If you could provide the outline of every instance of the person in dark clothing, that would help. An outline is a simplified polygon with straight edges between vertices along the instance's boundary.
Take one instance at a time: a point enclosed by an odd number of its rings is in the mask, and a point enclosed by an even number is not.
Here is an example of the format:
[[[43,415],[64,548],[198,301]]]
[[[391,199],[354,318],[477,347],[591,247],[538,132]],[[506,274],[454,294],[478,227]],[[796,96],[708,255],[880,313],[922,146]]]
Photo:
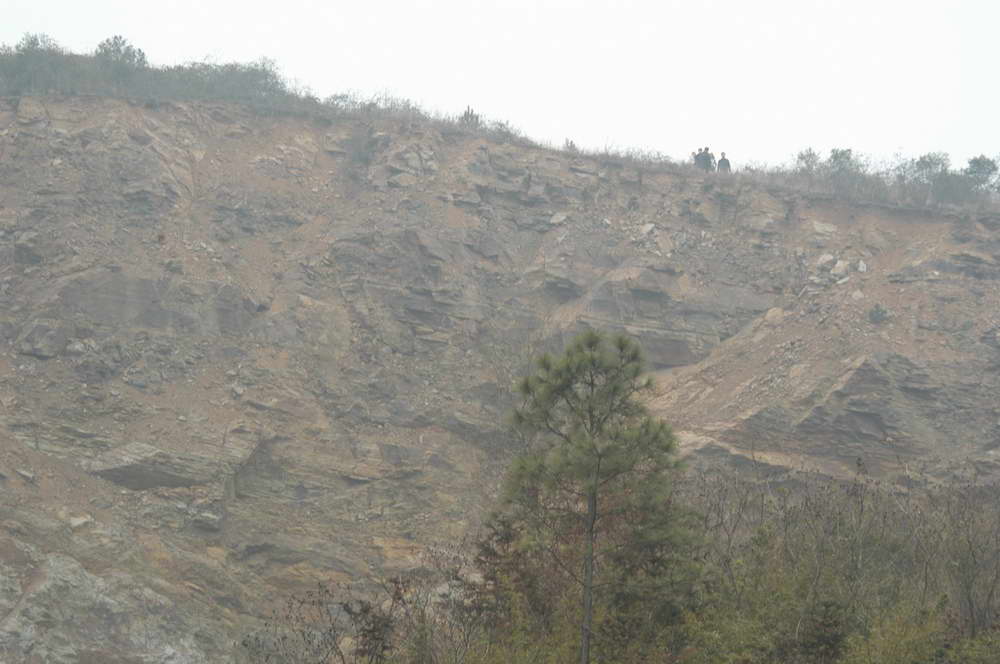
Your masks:
[[[714,172],[716,168],[716,161],[714,155],[710,151],[709,147],[705,146],[704,150],[706,166],[705,165],[705,170],[709,172]]]
[[[701,148],[696,155],[696,166],[700,169],[706,171],[711,170],[711,162],[710,153],[708,152],[708,148]]]
[[[719,173],[731,173],[731,166],[730,162],[726,157],[726,152],[721,152],[721,158],[718,162],[717,169]]]

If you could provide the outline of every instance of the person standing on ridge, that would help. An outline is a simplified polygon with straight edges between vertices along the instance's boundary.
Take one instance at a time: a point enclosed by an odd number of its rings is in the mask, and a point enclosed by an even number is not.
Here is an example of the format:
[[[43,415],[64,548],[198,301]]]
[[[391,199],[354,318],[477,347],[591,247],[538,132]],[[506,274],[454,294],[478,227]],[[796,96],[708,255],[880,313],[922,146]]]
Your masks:
[[[721,152],[721,158],[718,162],[717,169],[719,173],[731,173],[731,166],[730,162],[726,157],[726,152]]]
[[[704,169],[709,172],[714,172],[716,168],[716,161],[714,155],[710,151],[709,147],[706,146],[704,149],[705,160],[706,164]]]
[[[700,148],[696,157],[696,166],[700,169],[707,172],[707,171],[711,170],[711,160],[708,148]]]

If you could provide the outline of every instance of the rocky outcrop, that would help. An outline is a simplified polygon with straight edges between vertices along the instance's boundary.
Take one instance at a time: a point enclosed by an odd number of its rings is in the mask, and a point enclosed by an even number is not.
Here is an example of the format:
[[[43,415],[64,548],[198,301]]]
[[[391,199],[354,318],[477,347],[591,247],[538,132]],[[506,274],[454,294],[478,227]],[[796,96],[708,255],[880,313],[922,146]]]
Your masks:
[[[197,642],[195,625],[182,613],[171,599],[143,585],[129,575],[120,573],[106,578],[89,574],[74,558],[61,554],[36,555],[24,592],[18,593],[18,569],[0,564],[0,586],[8,590],[6,606],[0,605],[0,612],[6,615],[0,625],[0,651],[11,661],[75,664],[82,662],[127,663],[141,658],[145,661],[163,663],[183,661],[195,664],[209,661]],[[32,554],[15,551],[19,558],[29,558]]]
[[[823,436],[833,443],[841,442],[851,444],[862,454],[869,443],[879,443],[905,435],[925,443],[937,442],[929,432],[934,430],[930,423],[940,416],[944,400],[941,394],[943,386],[932,381],[928,373],[903,356],[889,353],[881,353],[871,357],[865,357],[845,375],[823,399],[811,405],[809,414],[796,423],[796,432],[803,436]],[[931,449],[941,445],[928,445]]]
[[[42,359],[48,359],[59,355],[66,349],[69,338],[67,327],[57,320],[36,320],[25,326],[27,328],[19,338],[17,342],[17,347],[20,353],[33,356]]]
[[[216,460],[209,456],[199,457],[174,454],[145,443],[129,443],[116,447],[101,455],[87,466],[87,470],[98,476],[131,489],[139,490],[160,487],[186,487],[205,484],[212,480],[216,474]]]

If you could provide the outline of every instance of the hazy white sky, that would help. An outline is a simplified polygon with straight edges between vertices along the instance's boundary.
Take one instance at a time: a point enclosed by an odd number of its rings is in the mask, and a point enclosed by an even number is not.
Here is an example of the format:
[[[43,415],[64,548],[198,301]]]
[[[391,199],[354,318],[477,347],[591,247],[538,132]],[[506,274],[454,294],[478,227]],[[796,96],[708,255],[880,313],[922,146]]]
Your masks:
[[[681,159],[700,145],[727,152],[737,166],[749,161],[780,163],[802,148],[850,147],[880,158],[945,150],[959,163],[976,154],[1000,155],[1000,93],[996,37],[1000,26],[1000,0],[661,0],[653,2],[606,1],[346,0],[262,2],[247,0],[0,0],[0,42],[13,44],[26,32],[44,32],[71,51],[91,51],[101,39],[119,33],[144,50],[153,64],[170,64],[208,58],[219,62],[272,57],[284,74],[322,96],[349,90],[366,94],[385,92],[410,99],[431,110],[458,114],[468,105],[489,118],[506,120],[532,137],[560,145],[569,137],[581,146],[653,149]]]

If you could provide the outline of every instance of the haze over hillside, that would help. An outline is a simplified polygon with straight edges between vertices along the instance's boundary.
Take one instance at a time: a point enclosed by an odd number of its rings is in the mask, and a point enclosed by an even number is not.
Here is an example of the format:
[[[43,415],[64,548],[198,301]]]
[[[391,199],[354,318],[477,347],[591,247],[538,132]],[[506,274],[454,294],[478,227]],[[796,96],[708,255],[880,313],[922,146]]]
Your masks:
[[[279,9],[261,2],[175,0],[168,6],[100,0],[82,4],[7,0],[0,41],[13,45],[26,33],[47,33],[74,52],[91,52],[101,40],[117,32],[144,49],[152,64],[171,66],[189,62],[248,62],[271,57],[288,77],[322,97],[355,90],[364,98],[385,92],[454,116],[470,105],[491,118],[506,120],[536,139],[560,145],[568,138],[587,149],[638,148],[682,158],[705,144],[743,163],[785,163],[809,145],[820,151],[848,147],[883,161],[900,152],[910,155],[947,151],[958,165],[982,153],[994,158],[1000,151],[1000,137],[991,130],[1000,100],[993,85],[993,26],[1000,22],[1000,6],[981,0],[959,0],[954,3],[760,0],[756,2],[682,3],[538,0],[336,3],[319,6],[308,0],[287,0]]]
[[[623,332],[640,342],[660,385],[649,407],[673,425],[692,468],[754,467],[773,477],[803,468],[848,478],[859,468],[892,484],[946,483],[973,468],[981,478],[999,475],[1000,215],[995,211],[994,176],[914,159],[902,181],[865,171],[850,152],[829,155],[788,172],[721,175],[659,160],[545,148],[472,114],[449,122],[405,108],[325,103],[291,95],[263,69],[120,70],[40,48],[28,56],[80,68],[51,70],[57,93],[21,89],[0,99],[0,650],[13,661],[220,662],[278,599],[323,581],[363,578],[418,567],[425,549],[475,534],[516,444],[505,422],[514,381],[541,350],[556,350],[583,328]],[[153,94],[155,81],[184,83],[237,80],[230,100]],[[246,81],[274,84],[248,106]],[[9,72],[28,62],[9,52],[0,59]]]

